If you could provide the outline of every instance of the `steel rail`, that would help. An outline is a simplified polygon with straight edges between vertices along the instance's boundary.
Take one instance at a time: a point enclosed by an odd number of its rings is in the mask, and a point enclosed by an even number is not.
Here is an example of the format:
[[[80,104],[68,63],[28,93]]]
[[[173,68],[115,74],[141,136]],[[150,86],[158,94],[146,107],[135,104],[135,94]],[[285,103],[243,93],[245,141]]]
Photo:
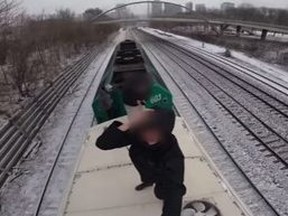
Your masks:
[[[193,104],[189,98],[189,97],[182,88],[179,83],[171,74],[166,68],[164,64],[157,54],[156,55],[150,47],[147,47],[147,48],[153,57],[157,60],[168,76],[174,83],[178,88],[178,89],[186,99],[188,104],[190,104],[193,109],[194,110],[195,110],[199,117],[202,121],[208,130],[213,136],[218,143],[226,153],[227,155],[239,170],[247,180],[253,188],[261,197],[269,207],[276,215],[280,216],[282,215],[278,211],[274,206],[258,188],[241,167],[238,163],[233,157],[230,153],[226,146],[222,143],[220,139],[214,131],[213,128],[202,115],[198,108]]]
[[[285,168],[288,168],[288,166],[287,157],[283,159],[283,156],[278,153],[264,141],[263,142],[263,138],[254,131],[243,122],[239,116],[235,114],[235,110],[231,112],[231,108],[217,97],[214,95],[217,95],[216,90],[212,91],[210,87],[209,89],[205,84],[200,81],[200,79],[196,78],[189,72],[184,68],[180,62],[176,62],[175,58],[177,58],[177,56],[173,55],[174,59],[174,63],[175,63],[185,71],[189,76],[189,77],[195,81],[211,95],[215,101],[216,101],[220,104],[248,131],[264,146],[280,161],[281,161]],[[206,78],[208,82],[206,83],[211,83],[220,90],[223,95],[224,95],[236,104],[243,110],[244,110],[262,124],[270,131],[280,138],[278,138],[278,140],[282,139],[284,142],[288,144],[286,138],[276,132],[274,129],[267,125],[260,119],[252,113],[246,108],[241,104],[235,100],[235,99],[219,86],[213,83],[210,79],[206,77],[201,74],[202,76]]]
[[[4,184],[11,170],[19,161],[21,157],[31,142],[35,137],[50,115],[59,102],[65,95],[70,88],[78,79],[88,67],[98,54],[98,51],[94,49],[86,54],[73,65],[66,68],[59,76],[55,78],[53,84],[42,91],[34,99],[31,104],[30,104],[11,118],[8,123],[0,130],[0,187]]]
[[[251,78],[256,80],[264,84],[269,86],[269,87],[286,95],[288,95],[288,86],[284,84],[277,82],[269,77],[266,76],[260,73],[255,72],[255,71],[250,68],[233,61],[230,60],[221,56],[216,55],[211,53],[207,51],[193,46],[188,44],[176,44],[172,42],[148,33],[144,31],[140,31],[143,32],[143,33],[155,38],[160,39],[169,43],[177,47],[181,46],[181,48],[182,48],[191,54],[191,49],[196,50],[193,53],[194,56],[205,61],[206,61],[208,57],[218,62],[220,62],[230,67],[235,69],[243,74],[251,77]],[[247,73],[248,72],[249,72],[257,76],[270,81],[271,83],[276,85],[284,89],[286,92],[276,87],[275,86],[265,82],[265,83],[260,79]],[[227,71],[225,72],[230,72],[226,69],[222,67],[221,69]],[[214,64],[214,66],[218,67],[219,69],[219,65]],[[241,78],[238,76],[239,79],[242,79],[242,81],[247,82]],[[259,87],[258,90],[260,90]]]
[[[164,46],[160,47],[159,45],[154,45],[160,49],[164,49],[163,53],[168,53],[166,54],[170,59],[170,60],[179,66],[184,71],[186,71],[190,78],[194,80],[201,86],[220,104],[247,130],[254,135],[256,139],[282,163],[287,170],[288,166],[288,153],[282,155],[276,151],[282,149],[277,146],[268,146],[272,144],[270,143],[276,144],[274,143],[287,144],[282,147],[288,147],[288,138],[284,135],[280,134],[273,128],[266,123],[258,117],[247,108],[240,103],[224,89],[213,81],[210,77],[200,71],[196,68],[190,65],[177,55],[171,50],[166,49],[163,47],[171,45],[165,41],[163,42]],[[258,124],[260,126],[264,129],[266,129],[270,132],[269,137],[273,137],[273,140],[265,141],[266,137],[264,138],[260,135],[259,135],[257,131],[253,130],[251,125],[248,127],[246,122],[241,119],[241,118],[234,114],[231,107],[223,102],[219,98],[215,96],[217,91],[218,91],[224,96],[233,101],[238,106],[248,114],[255,119],[254,125]],[[288,115],[282,112],[276,107],[261,99],[264,104],[270,106],[274,110],[275,110],[277,114],[282,115],[281,117],[287,121],[288,121]],[[186,64],[188,67],[192,69],[198,74],[204,78],[197,78],[193,75],[185,68],[181,65]],[[184,49],[173,46],[173,49],[181,50],[183,54],[190,56],[190,54],[182,51]],[[217,89],[212,90],[211,87],[209,89],[209,85],[217,87]],[[250,94],[254,95],[246,89],[242,87],[242,89]],[[286,104],[286,108],[288,111],[288,107]],[[206,82],[206,86],[204,83],[202,82]],[[270,115],[274,115],[275,113],[273,113]],[[178,59],[178,61],[175,60]],[[235,113],[235,107],[234,110]]]
[[[201,114],[201,113],[191,101],[178,82],[170,73],[166,68],[159,58],[159,56],[155,55],[151,49],[152,48],[147,47],[147,48],[156,60],[157,60],[168,76],[174,83],[178,88],[178,89],[186,99],[188,104],[190,104],[193,109],[197,114],[205,126],[225,152],[227,155],[242,174],[245,178],[250,184],[251,186],[259,195],[265,202],[269,207],[277,216],[281,216],[281,214],[275,209],[273,205],[261,192],[258,188],[241,167],[237,161],[235,160],[226,147],[221,141],[220,139],[214,131],[212,127],[207,121]]]
[[[217,64],[217,69],[212,68],[214,67],[209,66],[210,62],[199,61],[195,58],[194,57],[192,53],[186,52],[186,51],[173,46],[172,49],[176,49],[187,56],[188,57],[207,67],[210,71],[215,73],[217,75],[223,77],[223,78],[231,83],[236,86],[244,92],[251,95],[260,101],[260,102],[269,107],[275,111],[274,113],[271,113],[271,115],[275,115],[279,116],[284,119],[284,118],[288,120],[288,104],[280,100],[274,96],[259,88],[242,79],[239,79],[235,74],[227,72],[225,69],[217,70],[221,68]],[[188,65],[187,62],[183,61],[183,59],[180,59],[179,56],[175,55],[175,53],[171,52],[172,56],[173,55],[185,64],[192,69],[196,71],[203,76],[208,80],[213,83],[215,83],[209,76],[197,69],[193,64]],[[254,91],[255,89],[259,91],[262,95],[260,96],[256,93]],[[247,86],[245,87],[240,84],[242,82]],[[169,52],[173,50],[171,50],[164,48]],[[233,80],[235,77],[237,80]],[[284,138],[282,139],[285,139],[288,141],[288,139]],[[218,85],[219,88],[223,88],[221,87]]]
[[[52,165],[50,168],[49,172],[45,181],[43,189],[40,194],[35,211],[33,215],[36,216],[40,215],[41,211],[41,208],[43,204],[45,197],[47,191],[51,180],[58,162],[62,152],[70,133],[73,126],[85,100],[91,89],[93,84],[95,81],[97,77],[102,66],[103,65],[99,65],[88,87],[76,111],[66,132],[64,137],[59,146],[59,148],[56,152],[56,155]],[[108,58],[110,53],[110,51],[109,51],[104,55],[104,59]]]
[[[159,40],[172,49],[172,50],[165,50],[169,53],[175,57],[173,59],[177,58],[189,67],[206,78],[210,82],[215,83],[208,75],[198,70],[194,65],[188,64],[172,52],[170,51],[177,50],[201,65],[206,66],[212,73],[212,71],[217,75],[222,77],[238,87],[244,92],[254,97],[260,101],[264,106],[268,106],[272,110],[270,118],[278,118],[282,120],[282,126],[285,127],[287,126],[288,118],[288,104],[280,100],[276,97],[267,92],[260,88],[250,83],[242,78],[239,78],[238,76],[217,64],[213,63],[202,58],[200,59],[197,58],[197,54],[192,53],[188,51],[182,47],[178,47],[172,43],[172,44],[165,40]],[[254,115],[251,111],[247,110],[244,106],[242,106],[256,118],[264,125],[268,127],[270,131],[279,135],[279,138],[288,143],[288,139],[287,134],[281,134],[275,131],[272,127],[267,125],[264,121]],[[254,92],[255,89],[260,92],[260,96]],[[245,87],[240,84],[242,82],[247,86]],[[224,91],[220,85],[216,86]],[[225,92],[231,97],[232,97],[230,93]],[[232,80],[236,77],[236,81]],[[285,159],[288,160],[288,155]]]

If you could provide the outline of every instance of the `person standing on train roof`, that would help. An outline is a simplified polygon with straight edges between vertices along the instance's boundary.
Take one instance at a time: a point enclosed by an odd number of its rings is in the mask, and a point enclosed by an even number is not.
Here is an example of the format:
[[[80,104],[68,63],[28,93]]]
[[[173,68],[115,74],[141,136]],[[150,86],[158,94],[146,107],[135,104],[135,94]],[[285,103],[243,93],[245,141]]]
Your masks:
[[[173,107],[172,95],[169,91],[158,83],[154,82],[151,76],[147,73],[140,74],[136,74],[127,79],[122,88],[123,101],[129,118],[131,115],[132,117],[135,112],[142,111],[146,108],[151,109],[159,108],[164,109],[172,109]]]
[[[175,122],[175,114],[172,110],[162,109],[155,109],[136,113],[132,120],[123,123],[116,121],[111,124],[96,141],[96,146],[103,150],[110,150],[124,147],[130,145],[129,155],[135,167],[139,172],[142,183],[136,186],[135,190],[140,191],[155,184],[154,190],[155,196],[159,199],[163,200],[163,205],[162,216],[181,216],[182,198],[186,192],[186,188],[183,183],[184,181],[184,157],[182,152],[175,137],[172,133]]]

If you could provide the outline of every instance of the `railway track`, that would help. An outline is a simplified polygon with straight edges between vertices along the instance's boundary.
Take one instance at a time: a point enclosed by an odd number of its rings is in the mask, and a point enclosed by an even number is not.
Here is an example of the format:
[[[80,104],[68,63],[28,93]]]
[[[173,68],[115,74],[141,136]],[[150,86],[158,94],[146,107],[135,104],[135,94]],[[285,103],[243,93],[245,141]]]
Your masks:
[[[246,76],[249,75],[250,80],[261,81],[259,82],[266,85],[264,86],[268,86],[272,89],[282,93],[286,95],[288,94],[288,91],[287,84],[282,82],[279,80],[275,81],[275,79],[270,78],[272,77],[267,76],[265,72],[258,72],[250,68],[233,61],[230,60],[221,56],[217,56],[206,51],[202,49],[191,46],[193,45],[185,44],[179,42],[178,45],[180,45],[184,50],[189,51],[187,52],[192,51],[196,53],[199,59],[200,57],[203,61],[203,57],[207,59],[207,57],[214,61],[222,63],[227,66],[238,71],[241,74]]]
[[[261,71],[261,72],[252,69],[244,65],[228,59],[218,55],[212,54],[208,51],[195,47],[180,40],[176,40],[173,42],[169,41],[171,45],[176,45],[180,47],[189,52],[191,52],[199,58],[205,61],[209,60],[215,63],[215,62],[222,63],[222,66],[224,66],[229,69],[234,69],[240,73],[239,75],[241,74],[246,76],[246,78],[248,74],[251,82],[251,80],[259,81],[272,89],[279,91],[287,95],[288,93],[287,84],[278,79],[277,81],[266,75],[266,73]],[[162,38],[158,38],[156,39],[161,39],[164,41],[168,42],[168,41]]]
[[[95,72],[89,84],[87,89],[85,91],[84,95],[79,104],[75,113],[74,113],[68,128],[65,132],[65,134],[58,148],[55,153],[55,157],[51,166],[44,181],[44,185],[37,199],[36,207],[34,212],[33,215],[36,216],[42,215],[43,211],[41,210],[46,210],[45,207],[46,201],[49,203],[46,199],[46,196],[51,194],[46,194],[48,190],[51,192],[49,187],[54,174],[61,156],[64,147],[68,142],[69,138],[71,135],[74,126],[75,127],[77,128],[76,124],[77,118],[80,113],[81,109],[86,105],[85,101],[89,94],[93,93],[94,96],[95,92],[95,88],[93,91],[93,85],[94,85],[96,81],[100,83],[102,76],[102,71],[108,67],[108,62],[109,62],[112,55],[112,51],[114,51],[114,45],[111,45],[112,49],[109,48],[100,58],[99,61],[102,64],[98,64],[97,68],[94,68]],[[94,118],[91,118],[91,126],[92,126],[94,122]],[[89,104],[93,104],[91,100]],[[105,62],[106,60],[107,64]]]
[[[35,137],[61,99],[63,98],[69,89],[78,79],[82,75],[89,65],[98,55],[98,50],[93,50],[85,55],[73,65],[68,67],[54,80],[53,84],[42,91],[39,95],[34,98],[33,102],[24,109],[11,118],[7,124],[0,130],[0,187],[3,185],[13,167],[19,162],[19,160],[31,142]]]
[[[193,103],[190,96],[183,89],[193,88],[189,79],[201,87],[216,102],[226,115],[228,119],[232,119],[233,123],[239,125],[239,129],[244,136],[249,137],[250,142],[262,154],[264,159],[271,161],[283,175],[281,176],[287,179],[288,160],[288,142],[287,138],[288,106],[286,101],[281,99],[287,97],[285,91],[288,88],[282,85],[280,90],[273,85],[273,93],[261,89],[240,76],[230,72],[219,64],[209,60],[210,56],[206,60],[203,54],[199,55],[162,39],[146,34],[144,37],[152,42],[147,45],[147,49],[162,66],[165,70],[166,75],[171,79],[185,98],[187,103],[196,111],[209,130],[241,171],[254,188],[260,194],[276,215],[286,215],[287,211],[283,206],[277,204],[275,198],[261,187],[261,182],[257,181],[250,171],[235,159],[233,155],[233,149],[227,147],[224,143],[223,139],[217,130],[218,125],[209,121]],[[173,64],[175,68],[180,68],[172,73],[168,69]],[[275,174],[275,182],[280,182],[284,179],[277,179]],[[279,199],[288,197],[279,195]],[[280,97],[274,96],[279,94]]]
[[[230,85],[225,85],[221,80],[217,82],[217,77],[213,74],[207,74],[207,69],[204,73],[187,63],[174,52],[170,49],[164,49],[164,51],[171,53],[171,59],[178,59],[179,61],[178,65],[188,72],[190,78],[194,80],[213,96],[213,98],[227,110],[239,122],[264,146],[280,161],[284,164],[283,169],[288,169],[288,146],[287,131],[286,131],[288,119],[287,110],[288,112],[288,105],[264,92],[259,90],[258,94],[254,93],[255,89],[253,86],[242,84],[240,80],[232,81],[232,79],[226,78],[232,74],[222,75],[221,79],[226,79],[231,81]],[[236,86],[239,90],[237,91],[232,91]],[[262,110],[261,116],[257,111]],[[218,70],[214,71],[219,74]],[[253,107],[250,105],[254,102]]]

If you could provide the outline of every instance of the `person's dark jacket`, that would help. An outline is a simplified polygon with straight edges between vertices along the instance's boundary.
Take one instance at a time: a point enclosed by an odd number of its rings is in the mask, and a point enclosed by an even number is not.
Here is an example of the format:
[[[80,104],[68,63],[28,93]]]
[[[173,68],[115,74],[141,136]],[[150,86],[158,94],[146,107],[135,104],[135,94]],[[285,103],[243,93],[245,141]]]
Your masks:
[[[148,154],[149,159],[155,163],[156,170],[155,183],[155,190],[154,190],[156,197],[164,201],[162,216],[180,216],[182,204],[182,196],[186,193],[186,189],[183,183],[184,179],[184,157],[176,139],[173,134],[169,133],[166,137],[165,142],[150,146],[146,143],[138,139],[136,135],[129,131],[123,132],[117,128],[123,123],[117,122],[112,123],[96,141],[96,146],[103,150],[109,150],[123,147],[131,145],[130,149],[134,147],[143,149],[143,153]]]

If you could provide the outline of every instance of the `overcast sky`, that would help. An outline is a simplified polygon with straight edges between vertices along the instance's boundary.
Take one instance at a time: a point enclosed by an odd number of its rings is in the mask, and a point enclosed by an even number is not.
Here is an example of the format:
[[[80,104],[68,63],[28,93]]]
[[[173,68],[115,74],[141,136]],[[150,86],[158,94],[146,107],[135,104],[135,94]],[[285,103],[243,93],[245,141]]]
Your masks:
[[[82,13],[84,11],[88,8],[98,7],[102,9],[108,9],[119,3],[123,3],[134,2],[138,0],[22,0],[22,6],[26,11],[27,13],[34,14],[38,14],[43,12],[48,13],[54,12],[56,9],[65,8],[69,8],[78,13]],[[247,0],[192,0],[192,2],[197,3],[205,3],[209,7],[218,7],[222,2],[229,1],[234,2],[237,4],[245,2],[253,3],[256,6],[276,7],[281,8],[288,8],[288,0]],[[168,0],[166,1],[184,4],[191,0]],[[135,10],[139,11],[139,6],[136,7]],[[144,7],[146,6],[141,6]]]

